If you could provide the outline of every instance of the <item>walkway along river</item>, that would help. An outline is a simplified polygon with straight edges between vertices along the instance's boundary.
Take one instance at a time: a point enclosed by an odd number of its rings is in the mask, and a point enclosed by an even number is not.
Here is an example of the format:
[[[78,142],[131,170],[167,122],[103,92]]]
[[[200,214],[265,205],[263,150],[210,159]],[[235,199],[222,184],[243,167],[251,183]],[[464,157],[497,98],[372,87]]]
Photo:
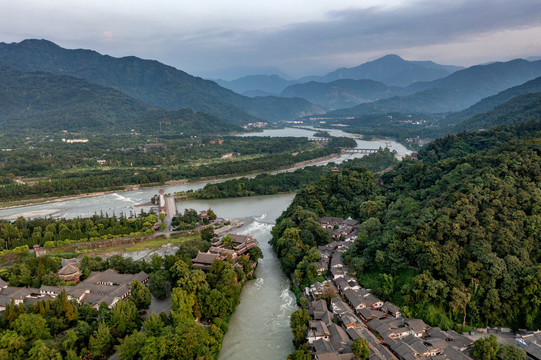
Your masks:
[[[288,280],[281,271],[279,262],[267,241],[271,238],[270,231],[276,219],[294,198],[294,194],[276,195],[229,199],[184,201],[177,204],[178,211],[183,212],[185,207],[200,210],[211,208],[222,218],[243,218],[246,225],[237,231],[241,233],[250,234],[258,240],[264,255],[256,273],[257,280],[248,282],[244,287],[240,303],[229,324],[229,330],[224,339],[220,359],[284,359],[293,349],[291,332],[289,326],[289,316],[296,308],[293,294],[288,291],[289,285]],[[158,190],[154,188],[141,190],[121,192],[58,202],[0,210],[0,218],[4,217],[13,219],[19,216],[50,216],[72,218],[80,216],[87,217],[100,212],[119,215],[123,213],[129,215],[133,205],[147,202]],[[255,134],[263,136],[302,136],[311,137],[314,133],[305,129],[281,129]],[[196,183],[164,187],[166,193],[202,188],[206,183]],[[377,148],[387,146],[382,142],[356,141],[359,148]],[[409,153],[402,145],[391,142],[391,150],[395,150],[402,155]],[[345,155],[334,162],[340,162],[359,155]],[[344,136],[342,132],[333,130],[331,135]],[[139,257],[143,254],[134,254],[125,254],[125,256]]]

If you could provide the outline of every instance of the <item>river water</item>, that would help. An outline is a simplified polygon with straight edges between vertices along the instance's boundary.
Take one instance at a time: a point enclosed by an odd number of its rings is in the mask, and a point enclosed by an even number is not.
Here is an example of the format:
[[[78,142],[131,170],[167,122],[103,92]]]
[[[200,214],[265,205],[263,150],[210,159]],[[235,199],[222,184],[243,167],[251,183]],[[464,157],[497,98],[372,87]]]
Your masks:
[[[177,203],[178,212],[183,212],[185,208],[192,208],[199,211],[212,208],[220,218],[243,218],[246,225],[234,231],[245,234],[250,234],[257,239],[264,255],[256,272],[257,279],[246,283],[241,296],[241,302],[231,319],[228,331],[224,338],[220,358],[224,360],[247,359],[283,359],[293,351],[292,336],[289,325],[289,317],[296,308],[293,294],[289,292],[288,280],[281,271],[279,262],[268,242],[271,237],[270,231],[277,217],[284,211],[294,198],[294,193],[243,198],[212,200],[191,200]],[[70,218],[79,217],[86,217],[101,213],[111,215],[130,214],[133,210],[132,205],[148,202],[151,197],[157,193],[156,187],[142,190],[120,192],[36,205],[0,210],[0,218],[14,219],[20,216],[30,217],[49,216]],[[316,129],[308,130],[293,128],[276,130],[266,130],[260,133],[248,134],[242,136],[281,136],[312,137]],[[402,156],[411,152],[397,142],[368,141],[356,140],[358,148],[371,148],[388,147]],[[200,189],[208,182],[197,183],[163,187],[166,193]],[[338,163],[360,155],[344,155],[332,161]],[[327,130],[334,136],[349,136],[339,130]],[[138,258],[146,255],[141,253],[123,255]]]

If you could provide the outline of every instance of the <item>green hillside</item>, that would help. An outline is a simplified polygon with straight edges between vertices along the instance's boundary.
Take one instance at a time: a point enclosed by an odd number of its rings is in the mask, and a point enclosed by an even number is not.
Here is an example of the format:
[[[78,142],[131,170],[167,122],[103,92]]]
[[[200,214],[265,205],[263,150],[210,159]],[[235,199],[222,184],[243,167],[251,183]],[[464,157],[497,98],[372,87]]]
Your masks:
[[[525,83],[505,90],[495,95],[483,99],[469,108],[457,113],[451,114],[441,121],[442,124],[457,124],[474,116],[488,111],[493,109],[497,106],[502,104],[510,100],[515,97],[522,95],[541,92],[541,76]]]
[[[4,68],[0,70],[0,122],[3,132],[37,131],[44,132],[57,132],[63,130],[71,132],[130,132],[133,128],[136,132],[157,133],[161,125],[164,132],[182,132],[186,134],[224,133],[241,130],[238,126],[223,121],[213,116],[201,113],[194,113],[190,108],[172,112],[159,109],[132,98],[116,90],[93,84],[87,81],[68,76],[59,76],[48,73],[25,73]]]
[[[501,125],[508,125],[519,124],[539,120],[541,112],[541,92],[528,94],[515,97],[501,105],[497,106],[492,110],[486,113],[473,116],[473,117],[458,124],[454,128],[454,132],[469,131],[492,128]]]
[[[262,98],[257,101],[221,87],[214,82],[195,77],[157,61],[145,60],[135,57],[114,58],[89,50],[68,50],[46,40],[26,40],[19,43],[8,44],[0,42],[0,62],[22,71],[44,71],[56,74],[68,75],[87,80],[93,83],[117,89],[130,96],[152,105],[170,110],[177,110],[183,108],[190,108],[217,116],[227,121],[239,124],[262,119],[271,121],[296,118],[298,116],[310,113],[322,113],[323,109],[304,100],[297,100],[269,98]],[[280,110],[276,110],[271,114],[267,113],[268,108],[278,106]]]
[[[464,321],[471,326],[503,326],[536,329],[541,325],[541,218],[539,212],[541,201],[541,121],[516,127],[503,127],[484,132],[459,134],[443,138],[419,154],[421,161],[406,160],[375,182],[373,173],[361,168],[351,167],[329,175],[298,193],[294,201],[278,220],[273,232],[272,244],[280,259],[285,273],[294,275],[295,280],[305,285],[313,281],[308,268],[310,248],[329,241],[314,221],[321,216],[353,217],[361,222],[359,235],[344,258],[363,286],[371,289],[378,296],[399,305],[404,315],[423,318],[429,325],[452,328]]]

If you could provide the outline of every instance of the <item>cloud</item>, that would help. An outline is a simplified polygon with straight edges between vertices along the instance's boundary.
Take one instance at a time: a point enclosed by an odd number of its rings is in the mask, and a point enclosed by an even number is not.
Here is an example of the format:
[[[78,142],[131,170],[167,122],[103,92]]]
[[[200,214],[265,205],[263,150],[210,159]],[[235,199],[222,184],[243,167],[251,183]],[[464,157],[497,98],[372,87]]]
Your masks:
[[[437,0],[363,1],[361,8],[358,1],[294,0],[288,8],[289,1],[267,2],[264,6],[254,2],[234,1],[211,6],[204,0],[198,6],[173,3],[151,6],[143,1],[112,3],[102,0],[79,4],[80,8],[61,6],[57,0],[45,0],[32,7],[24,7],[17,2],[0,0],[6,15],[0,25],[0,35],[3,41],[18,41],[29,37],[46,38],[68,48],[89,48],[115,56],[133,55],[158,60],[195,74],[204,75],[215,69],[244,66],[257,67],[276,66],[296,76],[324,72],[343,66],[353,66],[389,53],[397,53],[412,59],[429,59],[447,63],[466,65],[518,55],[539,55],[528,51],[541,51],[540,47],[535,40],[541,38],[541,2],[537,0]]]
[[[298,71],[312,67],[357,65],[371,57],[397,51],[412,53],[408,49],[439,46],[464,42],[475,44],[475,56],[479,56],[483,44],[472,40],[487,38],[502,31],[530,29],[541,26],[541,3],[537,0],[504,1],[499,0],[461,1],[425,1],[408,2],[391,8],[374,7],[361,9],[352,8],[328,13],[324,20],[305,23],[298,23],[267,31],[254,31],[250,33],[229,31],[214,34],[212,46],[219,49],[223,60],[230,59],[237,62],[248,61],[287,67]],[[519,39],[506,38],[500,45],[499,54],[506,55],[506,47],[520,43]],[[450,59],[460,58],[467,63],[469,57],[452,54],[451,50],[446,56]],[[487,44],[494,56],[498,51],[491,44]],[[346,61],[337,65],[336,60]],[[473,56],[469,61],[475,63]],[[463,47],[461,51],[469,51]]]

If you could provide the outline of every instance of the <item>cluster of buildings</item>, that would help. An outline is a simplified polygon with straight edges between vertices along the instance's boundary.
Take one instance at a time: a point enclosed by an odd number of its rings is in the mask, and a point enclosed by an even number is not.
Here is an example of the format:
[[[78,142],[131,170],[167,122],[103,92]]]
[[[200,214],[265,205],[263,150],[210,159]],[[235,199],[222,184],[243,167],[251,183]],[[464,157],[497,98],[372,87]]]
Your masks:
[[[244,129],[255,128],[262,128],[268,126],[268,123],[266,122],[252,122],[254,123],[249,123],[242,126]]]
[[[144,284],[148,283],[149,277],[146,273],[142,271],[136,274],[121,274],[117,271],[113,269],[109,269],[103,272],[92,272],[88,278],[80,282],[79,279],[82,274],[78,267],[74,264],[68,263],[59,270],[58,274],[61,280],[78,282],[75,286],[49,286],[43,285],[39,288],[26,288],[10,287],[4,280],[0,279],[0,311],[4,311],[6,307],[13,300],[15,304],[23,304],[28,305],[41,300],[54,299],[64,290],[70,300],[74,299],[80,304],[87,303],[97,309],[103,302],[111,309],[116,305],[119,300],[123,300],[130,296],[130,284],[134,279]]]
[[[215,260],[225,260],[230,259],[235,262],[241,256],[246,254],[254,247],[258,244],[256,240],[249,235],[227,234],[232,240],[231,243],[226,244],[223,240],[225,236],[219,240],[211,244],[211,246],[207,252],[198,252],[197,256],[192,260],[194,268],[195,268],[207,271]]]
[[[367,340],[370,350],[370,359],[385,360],[414,360],[418,359],[429,360],[466,360],[471,358],[463,352],[473,346],[473,341],[452,330],[444,331],[437,327],[430,327],[420,319],[409,319],[402,316],[400,308],[389,302],[385,302],[376,297],[369,289],[362,288],[354,277],[350,276],[343,262],[342,253],[347,250],[358,232],[358,222],[350,219],[332,218],[322,218],[318,221],[322,226],[333,233],[334,242],[318,247],[321,257],[320,264],[326,264],[328,268],[321,266],[322,274],[326,269],[329,279],[321,283],[316,283],[304,289],[304,294],[310,301],[309,312],[311,319],[307,335],[307,341],[311,348],[312,359],[327,360],[333,359],[344,360],[356,359],[350,348],[354,339],[363,338]],[[322,297],[330,300],[326,301]]]

